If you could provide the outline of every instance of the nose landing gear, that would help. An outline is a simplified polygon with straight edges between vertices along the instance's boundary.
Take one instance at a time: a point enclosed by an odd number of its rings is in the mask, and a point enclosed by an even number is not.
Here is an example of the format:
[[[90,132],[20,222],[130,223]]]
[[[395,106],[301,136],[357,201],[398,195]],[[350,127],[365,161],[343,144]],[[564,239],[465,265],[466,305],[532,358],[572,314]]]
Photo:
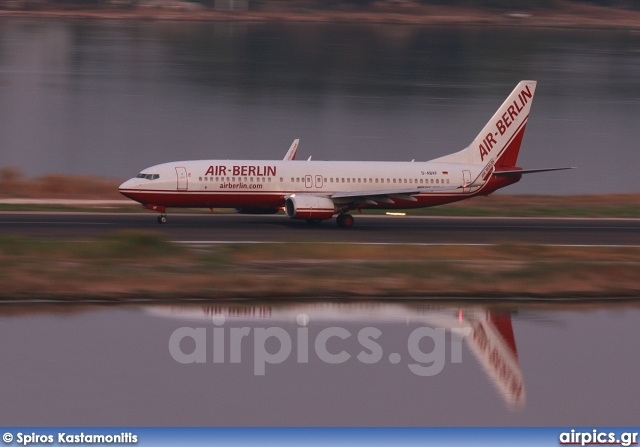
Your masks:
[[[146,207],[144,208],[155,211],[160,212],[160,216],[158,216],[157,221],[160,224],[166,224],[167,222],[166,207],[149,204],[148,204],[144,206]]]

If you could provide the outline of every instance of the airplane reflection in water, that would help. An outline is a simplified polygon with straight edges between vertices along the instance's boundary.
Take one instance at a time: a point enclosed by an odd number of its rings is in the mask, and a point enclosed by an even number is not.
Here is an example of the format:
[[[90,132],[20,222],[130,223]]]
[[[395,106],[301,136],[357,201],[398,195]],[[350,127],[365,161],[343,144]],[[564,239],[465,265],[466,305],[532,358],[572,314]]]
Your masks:
[[[509,407],[515,409],[524,407],[526,398],[523,377],[518,357],[510,312],[480,307],[450,307],[438,308],[406,303],[350,302],[315,302],[311,303],[279,304],[266,303],[245,305],[237,303],[222,304],[214,306],[159,306],[145,307],[149,311],[158,316],[211,322],[215,316],[222,315],[229,323],[247,321],[292,324],[320,323],[324,324],[349,323],[364,323],[369,326],[379,323],[395,323],[417,324],[434,328],[444,328],[457,337],[461,337],[479,362]]]

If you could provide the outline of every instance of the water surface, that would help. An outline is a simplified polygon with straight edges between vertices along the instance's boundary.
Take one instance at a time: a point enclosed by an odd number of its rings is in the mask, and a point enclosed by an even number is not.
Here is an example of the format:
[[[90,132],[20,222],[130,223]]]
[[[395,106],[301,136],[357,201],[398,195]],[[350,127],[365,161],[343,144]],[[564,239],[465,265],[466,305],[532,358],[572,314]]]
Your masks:
[[[640,112],[640,34],[621,30],[567,30],[467,27],[425,27],[378,25],[98,22],[4,19],[0,28],[0,133],[4,136],[0,167],[15,166],[29,177],[55,172],[111,177],[122,180],[153,164],[182,159],[281,159],[294,138],[302,139],[298,157],[331,160],[427,160],[462,149],[470,142],[520,79],[536,79],[539,84],[520,160],[523,167],[578,166],[577,172],[531,175],[507,191],[557,194],[638,192],[635,169],[640,163],[638,119]]]
[[[3,397],[0,416],[6,425],[105,425],[238,426],[396,425],[437,426],[552,425],[583,426],[636,424],[640,409],[637,376],[640,313],[636,305],[540,307],[441,306],[426,302],[231,302],[210,305],[115,306],[79,305],[3,305],[0,309],[0,353],[0,393]],[[170,346],[178,333],[195,328],[206,333],[204,363],[182,363]],[[263,345],[269,355],[277,355],[281,348],[279,337],[292,340],[290,355],[264,363],[263,375],[256,371],[259,333],[273,335]],[[332,364],[316,345],[323,332],[333,334],[324,344],[331,360],[344,351],[350,358]],[[444,361],[428,375],[416,373],[434,365],[434,360],[418,355],[435,353],[441,345]],[[199,348],[194,338],[183,337],[179,351],[188,357]],[[301,362],[298,352],[305,329],[309,341],[308,362]],[[239,351],[230,347],[232,331],[247,331]],[[225,352],[215,360],[216,338],[221,334],[225,333]],[[357,334],[374,329],[380,334],[363,344]],[[371,362],[375,350],[381,351],[379,360]],[[441,330],[444,339],[432,335]]]

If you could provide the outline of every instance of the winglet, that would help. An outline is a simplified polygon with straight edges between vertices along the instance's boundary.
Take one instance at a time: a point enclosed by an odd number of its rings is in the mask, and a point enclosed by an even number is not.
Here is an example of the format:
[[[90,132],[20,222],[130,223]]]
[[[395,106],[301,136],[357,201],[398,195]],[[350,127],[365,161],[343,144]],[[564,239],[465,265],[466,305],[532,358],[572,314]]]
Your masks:
[[[292,144],[288,151],[283,159],[283,160],[288,161],[295,160],[299,143],[299,139],[295,139]]]

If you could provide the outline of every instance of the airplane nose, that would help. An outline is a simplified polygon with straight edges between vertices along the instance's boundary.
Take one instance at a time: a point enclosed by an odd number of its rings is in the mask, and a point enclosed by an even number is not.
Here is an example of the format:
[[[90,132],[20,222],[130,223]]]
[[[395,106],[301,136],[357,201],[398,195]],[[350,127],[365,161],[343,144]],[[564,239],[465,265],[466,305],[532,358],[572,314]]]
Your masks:
[[[127,193],[131,191],[133,189],[135,189],[140,186],[136,178],[130,178],[130,179],[123,183],[122,185],[118,186],[118,192],[124,196],[129,197]]]
[[[123,182],[118,188],[120,193],[121,192],[124,190],[126,190],[134,188],[136,186],[136,182],[134,178],[133,178]]]

